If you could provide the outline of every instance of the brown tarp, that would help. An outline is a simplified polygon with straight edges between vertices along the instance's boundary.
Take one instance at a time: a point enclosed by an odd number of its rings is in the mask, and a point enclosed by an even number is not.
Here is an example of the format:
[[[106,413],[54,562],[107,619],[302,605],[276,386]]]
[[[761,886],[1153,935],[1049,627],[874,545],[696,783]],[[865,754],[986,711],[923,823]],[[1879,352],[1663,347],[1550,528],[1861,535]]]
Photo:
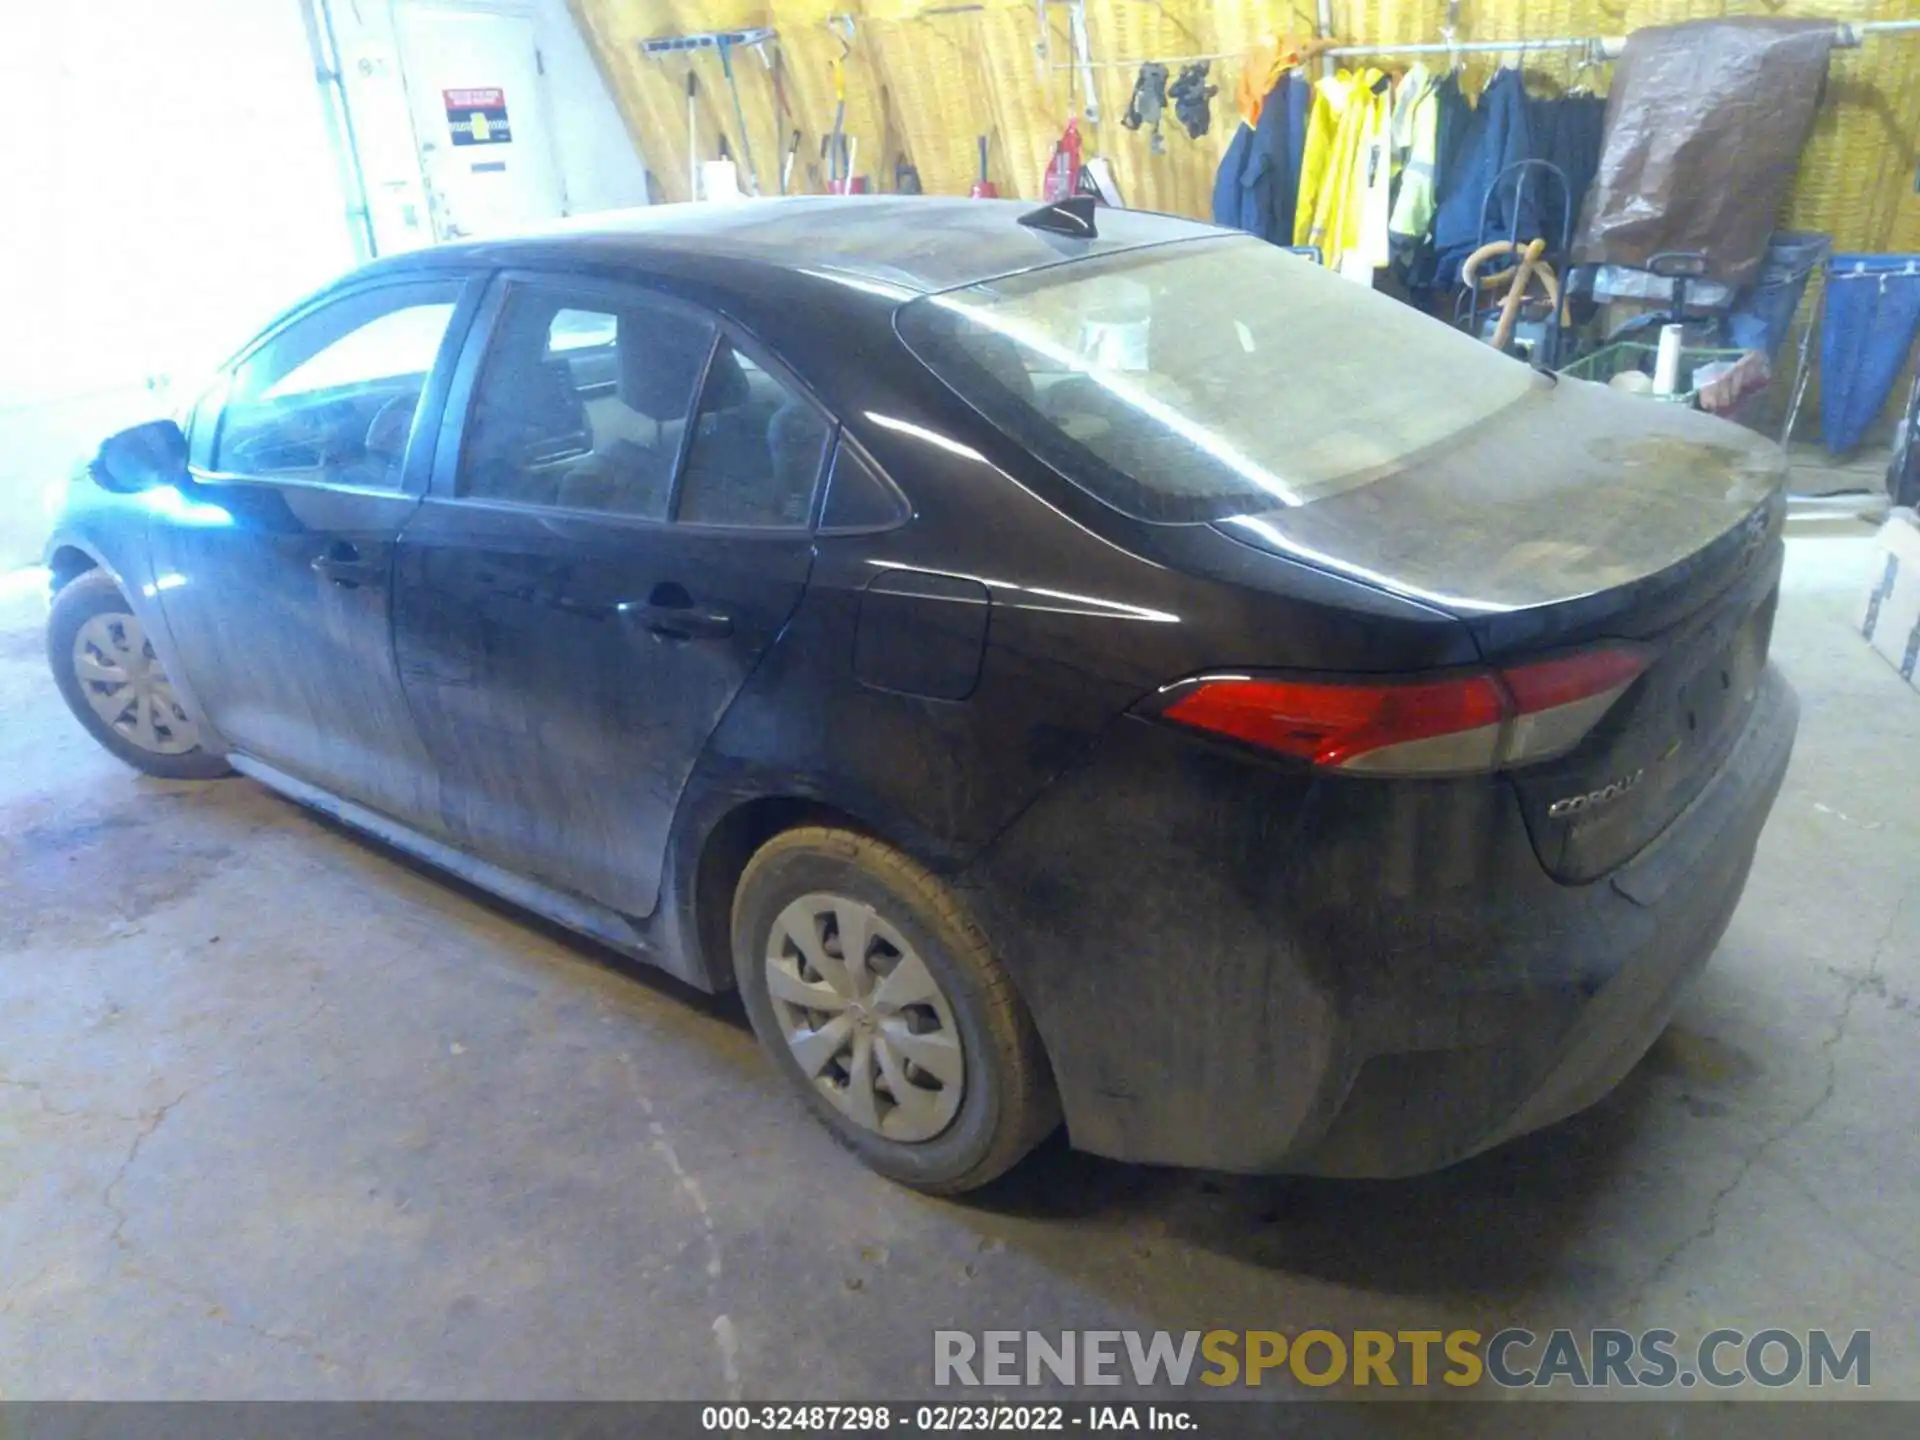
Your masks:
[[[1643,268],[1650,256],[1665,251],[1698,251],[1709,257],[1708,276],[1737,289],[1756,276],[1812,126],[1825,81],[1835,27],[1832,21],[1746,18],[1698,21],[1634,31],[1628,38],[1611,83],[1600,165],[1583,207],[1576,256],[1583,261]]]

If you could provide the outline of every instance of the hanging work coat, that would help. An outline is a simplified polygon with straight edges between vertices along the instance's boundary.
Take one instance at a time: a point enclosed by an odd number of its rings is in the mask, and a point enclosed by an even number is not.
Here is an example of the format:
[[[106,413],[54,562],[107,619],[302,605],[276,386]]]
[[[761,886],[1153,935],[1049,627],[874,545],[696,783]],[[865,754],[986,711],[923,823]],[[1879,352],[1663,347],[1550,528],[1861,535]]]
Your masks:
[[[1375,271],[1387,265],[1390,259],[1390,220],[1392,197],[1391,118],[1391,91],[1384,84],[1373,91],[1374,99],[1361,107],[1362,127],[1356,146],[1352,184],[1358,188],[1360,203],[1358,231],[1341,255],[1340,272],[1349,279],[1371,286]]]
[[[1279,245],[1293,244],[1299,172],[1299,151],[1304,129],[1309,82],[1295,71],[1286,71],[1262,102],[1256,126],[1240,125],[1217,172],[1212,205],[1214,223],[1241,229]]]
[[[1438,253],[1436,283],[1449,288],[1457,282],[1460,265],[1483,240],[1514,238],[1521,243],[1541,235],[1532,186],[1518,187],[1510,176],[1487,203],[1504,169],[1533,155],[1524,85],[1519,70],[1504,67],[1490,80],[1460,142],[1457,171],[1450,179],[1450,192],[1441,197],[1434,224],[1434,244]],[[1483,206],[1486,214],[1485,235],[1482,231]]]
[[[1437,254],[1434,243],[1434,221],[1450,195],[1457,191],[1462,165],[1463,141],[1472,123],[1473,109],[1462,89],[1457,71],[1450,71],[1441,76],[1431,91],[1435,108],[1434,131],[1434,179],[1431,214],[1423,231],[1410,232],[1410,242],[1402,242],[1394,262],[1401,280],[1411,289],[1432,289],[1437,283]]]
[[[1295,178],[1296,210],[1287,215],[1285,232],[1276,238],[1281,245],[1291,243],[1297,209],[1299,184],[1304,174],[1303,159],[1310,113],[1315,94],[1315,87],[1305,72],[1296,70],[1287,92],[1286,147],[1287,162]]]
[[[1254,213],[1262,225],[1257,233],[1276,244],[1290,244],[1295,221],[1299,172],[1292,132],[1296,115],[1304,113],[1304,105],[1294,103],[1296,89],[1304,96],[1310,89],[1310,81],[1293,70],[1282,74],[1265,101],[1254,134],[1254,143],[1247,184],[1253,195]]]
[[[1432,223],[1435,206],[1437,146],[1440,105],[1436,81],[1421,63],[1412,65],[1395,91],[1391,124],[1392,148],[1397,184],[1389,223],[1390,241],[1397,255],[1409,252],[1426,235]]]
[[[1563,252],[1574,238],[1570,231],[1578,225],[1582,203],[1598,168],[1604,132],[1605,98],[1592,95],[1569,95],[1528,101],[1528,123],[1533,155],[1554,165],[1564,177],[1566,193],[1564,208],[1557,186],[1536,181],[1536,201],[1549,252]],[[1570,224],[1561,224],[1570,215]]]
[[[1211,201],[1212,220],[1215,225],[1230,228],[1241,228],[1242,178],[1252,149],[1253,135],[1252,127],[1242,122],[1236,129],[1217,171]]]
[[[1344,270],[1349,252],[1356,252],[1355,270],[1386,262],[1386,206],[1382,203],[1389,178],[1386,150],[1389,117],[1388,76],[1376,68],[1355,72],[1343,70],[1318,80],[1304,147],[1293,243],[1320,247],[1326,266]],[[1382,195],[1369,196],[1376,184]]]
[[[1323,77],[1315,84],[1303,149],[1293,243],[1300,246],[1314,243],[1313,234],[1316,214],[1322,203],[1322,194],[1331,186],[1336,136],[1353,88],[1353,78],[1349,71],[1342,71]]]

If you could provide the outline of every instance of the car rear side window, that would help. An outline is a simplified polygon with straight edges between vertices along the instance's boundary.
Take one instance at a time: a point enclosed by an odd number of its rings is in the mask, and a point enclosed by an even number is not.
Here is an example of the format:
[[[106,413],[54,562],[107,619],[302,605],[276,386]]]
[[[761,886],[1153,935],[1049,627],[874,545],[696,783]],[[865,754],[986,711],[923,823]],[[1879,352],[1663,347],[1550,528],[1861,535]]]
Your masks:
[[[863,533],[887,529],[905,522],[911,515],[910,505],[887,478],[843,437],[833,457],[821,519],[822,533]]]
[[[457,488],[463,496],[664,520],[668,511],[674,472],[713,339],[713,326],[671,306],[637,298],[614,301],[569,294],[563,286],[516,286],[510,289],[486,356],[473,402]]]
[[[325,304],[277,332],[236,366],[226,386],[209,464],[217,473],[396,490],[401,484],[403,463],[416,412],[456,304],[458,282],[374,287]]]
[[[1060,264],[916,300],[898,312],[900,336],[964,399],[1070,479],[1128,515],[1185,524],[1305,504],[1364,485],[1472,428],[1543,383],[1524,365],[1432,319],[1261,240],[1221,237]]]
[[[723,339],[717,348],[705,383],[676,516],[682,522],[750,527],[794,527],[808,524],[812,496],[833,427],[820,411],[780,379]]]

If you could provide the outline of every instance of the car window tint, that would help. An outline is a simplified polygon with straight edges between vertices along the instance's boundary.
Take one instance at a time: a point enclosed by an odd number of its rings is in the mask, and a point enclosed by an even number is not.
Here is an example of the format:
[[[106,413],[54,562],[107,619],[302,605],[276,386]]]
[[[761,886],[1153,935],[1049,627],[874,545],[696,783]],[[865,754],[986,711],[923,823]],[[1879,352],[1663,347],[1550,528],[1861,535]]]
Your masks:
[[[1407,471],[1414,458],[1459,438],[1551,384],[1524,365],[1432,318],[1267,243],[1243,236],[1204,239],[1046,266],[910,302],[899,310],[898,333],[963,398],[1058,471],[1105,502],[1142,520],[1184,524],[1306,507]]]
[[[874,469],[872,465],[843,439],[834,454],[828,481],[828,491],[821,515],[821,530],[867,531],[887,528],[905,522],[910,513],[907,503],[895,488]]]
[[[549,352],[554,354],[585,349],[610,347],[616,342],[617,322],[612,314],[563,308],[556,313],[549,326]]]
[[[238,366],[228,381],[209,464],[218,473],[398,489],[415,414],[454,309],[456,284],[378,288],[343,298],[308,315],[277,333]]]
[[[274,399],[302,395],[350,384],[424,373],[432,364],[453,308],[450,303],[409,306],[378,316],[286,373],[263,391],[263,398]]]
[[[494,333],[471,410],[458,487],[464,496],[660,519],[666,515],[676,459],[712,339],[712,327],[679,311],[643,300],[594,302],[540,286],[511,289]]]
[[[743,526],[805,526],[831,425],[811,403],[724,340],[716,350],[703,392],[676,517],[683,522]]]

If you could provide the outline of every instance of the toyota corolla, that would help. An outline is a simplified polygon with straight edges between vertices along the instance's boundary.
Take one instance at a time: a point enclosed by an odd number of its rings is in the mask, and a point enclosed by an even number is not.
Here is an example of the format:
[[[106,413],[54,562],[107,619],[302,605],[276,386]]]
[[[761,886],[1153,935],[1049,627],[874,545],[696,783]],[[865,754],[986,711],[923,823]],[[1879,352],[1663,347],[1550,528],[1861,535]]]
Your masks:
[[[1789,757],[1797,702],[1766,657],[1782,559],[1784,461],[1776,448],[1718,419],[1541,373],[1276,247],[1168,217],[1068,205],[830,198],[667,209],[377,261],[279,318],[236,355],[186,415],[113,436],[73,485],[51,549],[50,661],[72,712],[116,756],[160,777],[245,775],[712,992],[735,987],[774,1065],[839,1138],[884,1175],[950,1193],[998,1176],[1063,1120],[1073,1146],[1124,1159],[1233,1170],[1391,1177],[1440,1167],[1591,1105],[1643,1055],[1726,928]]]

